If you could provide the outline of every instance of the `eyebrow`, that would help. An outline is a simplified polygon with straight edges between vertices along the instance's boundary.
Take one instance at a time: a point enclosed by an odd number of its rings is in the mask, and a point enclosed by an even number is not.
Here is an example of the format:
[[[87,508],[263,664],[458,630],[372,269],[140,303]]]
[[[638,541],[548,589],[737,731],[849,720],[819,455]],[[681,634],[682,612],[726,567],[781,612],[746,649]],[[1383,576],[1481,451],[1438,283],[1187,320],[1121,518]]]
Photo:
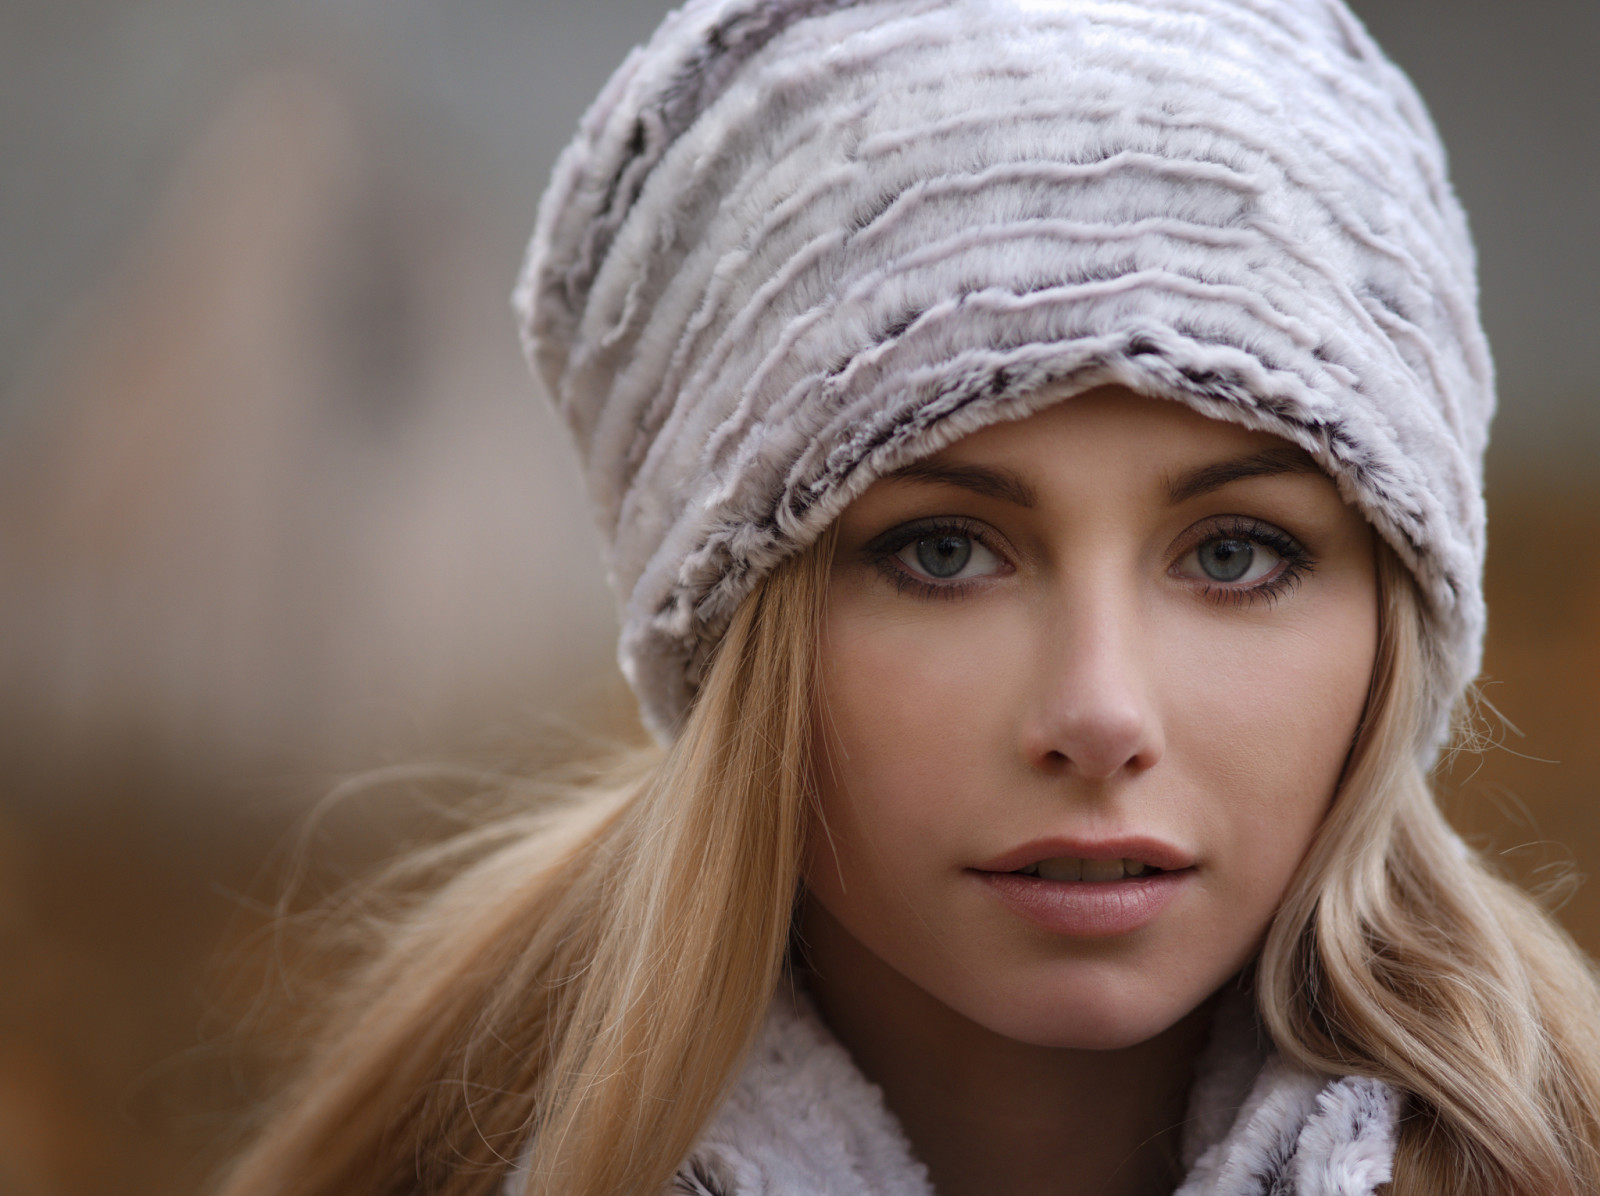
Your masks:
[[[1180,474],[1168,483],[1168,502],[1177,505],[1243,479],[1290,474],[1321,474],[1321,469],[1307,452],[1295,446],[1283,445],[1238,458],[1198,467]]]
[[[1025,508],[1037,506],[1037,492],[1022,478],[1008,469],[973,465],[957,465],[928,461],[917,461],[893,471],[886,478],[930,482],[958,487],[986,497],[994,498]]]

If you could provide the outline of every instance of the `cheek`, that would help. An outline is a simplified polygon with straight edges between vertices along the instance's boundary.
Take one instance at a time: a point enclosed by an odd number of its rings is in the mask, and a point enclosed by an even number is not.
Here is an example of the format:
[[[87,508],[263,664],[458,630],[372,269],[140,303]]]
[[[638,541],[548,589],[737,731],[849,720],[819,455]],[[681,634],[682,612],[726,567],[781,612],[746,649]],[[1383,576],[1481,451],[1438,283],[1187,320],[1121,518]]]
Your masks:
[[[1231,882],[1249,904],[1274,908],[1327,810],[1357,730],[1369,688],[1377,631],[1373,599],[1358,590],[1349,602],[1325,603],[1292,626],[1275,628],[1272,635],[1219,637],[1197,640],[1206,646],[1181,659],[1172,678],[1168,741],[1171,763],[1190,773],[1197,789],[1211,795],[1204,815],[1229,861]]]
[[[936,776],[973,763],[993,747],[1006,710],[1007,677],[1013,674],[1016,635],[1004,619],[948,619],[934,629],[924,625],[934,620],[853,618],[847,613],[829,618],[830,629],[822,644],[822,678],[819,714],[824,741],[834,744],[836,772],[845,772],[864,789],[886,781],[892,789],[906,788],[907,780],[920,774]]]
[[[1006,741],[1006,680],[1015,637],[1003,620],[991,618],[959,632],[930,633],[921,621],[853,617],[848,609],[831,613],[822,651],[823,673],[815,736],[820,747],[819,790],[825,833],[815,836],[807,883],[826,905],[865,905],[868,894],[903,892],[917,871],[915,861],[940,855],[945,845],[962,842],[970,833],[974,811],[956,797],[990,788]]]

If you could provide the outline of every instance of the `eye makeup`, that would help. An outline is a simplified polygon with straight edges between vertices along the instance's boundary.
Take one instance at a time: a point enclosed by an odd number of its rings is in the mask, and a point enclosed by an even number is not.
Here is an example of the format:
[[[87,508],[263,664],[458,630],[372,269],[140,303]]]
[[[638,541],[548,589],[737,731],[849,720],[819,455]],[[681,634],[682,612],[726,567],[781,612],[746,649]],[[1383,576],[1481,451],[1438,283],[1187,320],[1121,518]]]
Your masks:
[[[1303,543],[1281,528],[1258,518],[1226,514],[1200,521],[1180,537],[1169,575],[1197,584],[1205,598],[1225,604],[1275,603],[1295,589],[1314,570],[1316,562]],[[1259,562],[1254,559],[1258,549],[1264,549],[1276,560],[1255,578],[1248,575]],[[1221,560],[1230,565],[1245,564],[1238,575],[1242,584],[1214,566]],[[1187,570],[1183,567],[1193,560],[1194,566]]]
[[[1299,540],[1275,524],[1251,516],[1223,515],[1200,520],[1176,540],[1168,575],[1195,586],[1206,599],[1228,605],[1274,603],[1293,591],[1315,567],[1314,557]],[[1016,570],[1000,535],[983,521],[960,515],[935,515],[898,524],[870,540],[860,551],[863,558],[901,593],[920,599],[955,599]]]
[[[1000,535],[981,521],[961,516],[943,515],[918,519],[899,524],[871,540],[862,549],[863,556],[900,592],[918,597],[950,599],[963,596],[979,585],[1015,571],[1005,551],[998,546]],[[945,578],[934,572],[942,564],[957,564],[961,566]],[[965,578],[956,575],[975,564],[989,571]],[[915,562],[920,558],[927,563],[920,566]],[[907,550],[918,550],[914,556]]]

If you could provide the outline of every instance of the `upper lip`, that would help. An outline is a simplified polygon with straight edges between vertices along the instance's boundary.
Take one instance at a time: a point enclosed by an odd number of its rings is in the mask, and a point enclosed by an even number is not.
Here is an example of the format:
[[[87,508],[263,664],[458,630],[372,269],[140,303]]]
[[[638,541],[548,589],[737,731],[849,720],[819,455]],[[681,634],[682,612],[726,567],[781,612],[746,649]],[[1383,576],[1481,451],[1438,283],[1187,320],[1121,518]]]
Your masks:
[[[1089,860],[1129,859],[1163,871],[1181,870],[1194,866],[1195,860],[1191,854],[1169,843],[1147,836],[1135,835],[1100,838],[1065,838],[1057,837],[1037,839],[1010,849],[975,868],[979,871],[1001,873],[1029,868],[1043,860],[1061,858],[1079,858]]]

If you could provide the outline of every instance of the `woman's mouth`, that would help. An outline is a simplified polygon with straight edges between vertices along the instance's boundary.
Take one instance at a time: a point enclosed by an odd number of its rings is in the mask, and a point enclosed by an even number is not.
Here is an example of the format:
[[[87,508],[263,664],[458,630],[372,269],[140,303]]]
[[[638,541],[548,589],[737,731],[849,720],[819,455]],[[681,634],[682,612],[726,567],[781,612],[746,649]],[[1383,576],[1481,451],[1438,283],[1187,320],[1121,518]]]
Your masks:
[[[1037,842],[1014,850],[969,873],[1014,914],[1054,935],[1079,938],[1105,938],[1131,933],[1153,923],[1194,880],[1197,870],[1193,857],[1169,844],[1142,839],[1109,843],[1079,844]]]
[[[1053,881],[1106,882],[1155,874],[1164,870],[1134,858],[1088,859],[1077,857],[1062,856],[1040,860],[1031,865],[1014,871],[1014,875],[1030,876]]]

